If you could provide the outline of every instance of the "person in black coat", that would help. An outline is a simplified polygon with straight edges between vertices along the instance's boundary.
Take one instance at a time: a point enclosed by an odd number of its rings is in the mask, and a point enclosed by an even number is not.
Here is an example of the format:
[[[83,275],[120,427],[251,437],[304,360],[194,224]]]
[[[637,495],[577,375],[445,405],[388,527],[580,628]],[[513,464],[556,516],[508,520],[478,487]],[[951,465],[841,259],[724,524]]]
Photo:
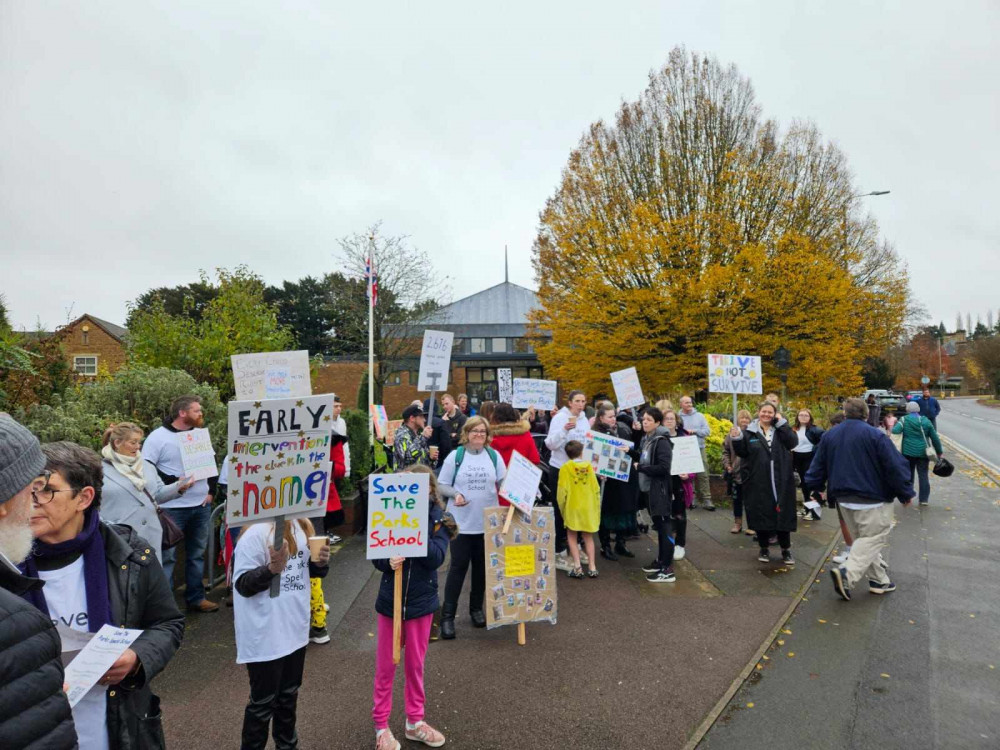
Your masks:
[[[656,530],[658,539],[657,558],[642,569],[648,574],[647,580],[653,583],[666,583],[676,581],[673,566],[675,544],[673,534],[672,516],[674,497],[671,469],[672,461],[672,444],[667,429],[662,426],[663,414],[658,408],[652,407],[645,410],[641,423],[645,434],[639,446],[640,457],[635,467],[639,475],[639,490],[646,495],[646,504]]]
[[[432,459],[432,467],[437,473],[440,469],[446,456],[456,447],[451,441],[451,426],[441,418],[443,412],[441,404],[435,398],[433,414],[430,410],[430,398],[424,401],[423,408],[428,414],[427,425],[431,427],[433,432],[427,442],[429,447],[438,449],[436,458]]]
[[[803,504],[811,500],[822,501],[822,496],[817,492],[808,490],[805,484],[805,476],[812,462],[816,449],[825,431],[814,422],[813,415],[809,409],[802,409],[797,412],[795,423],[792,427],[796,434],[798,442],[792,452],[794,470],[799,479],[799,483],[803,498]],[[818,509],[804,508],[802,514],[803,518],[821,519]]]
[[[790,533],[797,529],[796,506],[796,485],[791,451],[799,443],[795,433],[770,402],[765,402],[759,406],[758,416],[744,432],[734,426],[730,434],[734,451],[741,457],[741,470],[745,478],[743,485],[745,509],[749,526],[756,532],[760,551],[758,559],[762,562],[770,562],[769,545],[771,536],[776,534],[782,553],[782,562],[787,565],[795,565],[791,550]]]
[[[634,471],[629,473],[629,480],[625,482],[611,478],[599,478],[602,485],[601,520],[599,535],[602,556],[611,561],[617,561],[619,556],[633,559],[634,555],[626,546],[626,539],[634,523],[637,509],[638,475]],[[632,442],[632,434],[631,427],[623,424],[616,417],[614,406],[609,401],[598,403],[593,430],[605,434],[627,441]],[[638,447],[634,447],[628,453],[630,463],[639,459]],[[611,534],[615,533],[615,544],[613,549],[611,543]]]

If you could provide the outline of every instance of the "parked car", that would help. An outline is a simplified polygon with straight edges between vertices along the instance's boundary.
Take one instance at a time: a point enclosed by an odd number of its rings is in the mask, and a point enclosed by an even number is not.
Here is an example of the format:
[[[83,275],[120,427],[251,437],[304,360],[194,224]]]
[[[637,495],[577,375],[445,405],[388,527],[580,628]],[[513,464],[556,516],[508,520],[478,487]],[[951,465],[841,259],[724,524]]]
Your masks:
[[[906,393],[906,401],[910,401],[914,399],[922,396],[922,390],[911,390]]]
[[[866,401],[870,395],[876,396],[876,399],[883,395],[890,393],[887,389],[868,389],[863,394],[861,398]]]
[[[908,399],[901,394],[889,392],[885,392],[884,394],[876,395],[876,401],[879,405],[883,414],[887,413],[891,410],[898,418],[905,416],[906,412],[906,406]]]

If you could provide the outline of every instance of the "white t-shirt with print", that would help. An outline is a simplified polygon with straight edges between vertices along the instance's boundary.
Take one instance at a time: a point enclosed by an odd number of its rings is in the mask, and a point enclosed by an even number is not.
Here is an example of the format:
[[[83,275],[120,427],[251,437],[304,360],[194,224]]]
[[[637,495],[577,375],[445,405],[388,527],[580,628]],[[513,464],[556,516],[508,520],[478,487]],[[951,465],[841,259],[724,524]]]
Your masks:
[[[39,578],[46,582],[42,590],[53,624],[61,624],[75,631],[89,632],[83,556],[70,564],[58,570],[38,571]],[[80,750],[107,750],[109,746],[107,722],[107,695],[105,687],[99,684],[93,687],[77,704],[72,710],[73,718],[77,733]]]
[[[496,469],[487,450],[475,454],[466,449],[456,478],[455,471],[458,449],[448,453],[439,475],[439,481],[452,486],[469,502],[462,506],[456,506],[453,498],[448,499],[447,510],[453,514],[457,523],[461,534],[484,534],[483,519],[484,508],[500,504],[496,489],[505,476],[506,469],[502,456],[495,451]]]
[[[164,473],[173,476],[181,477],[185,475],[181,454],[180,443],[177,432],[162,426],[151,432],[144,441],[141,452],[142,458]],[[160,503],[161,507],[170,509],[196,507],[201,505],[209,491],[208,479],[201,479],[194,483],[182,496]]]
[[[309,552],[306,535],[297,520],[287,520],[293,526],[297,553],[291,556],[281,576],[280,596],[271,599],[268,589],[249,598],[236,593],[234,597],[234,614],[238,664],[269,661],[284,657],[305,646],[308,641],[310,618]],[[273,541],[274,524],[267,521],[247,526],[240,535],[235,549],[233,581],[237,581],[241,575],[269,562],[269,551]]]

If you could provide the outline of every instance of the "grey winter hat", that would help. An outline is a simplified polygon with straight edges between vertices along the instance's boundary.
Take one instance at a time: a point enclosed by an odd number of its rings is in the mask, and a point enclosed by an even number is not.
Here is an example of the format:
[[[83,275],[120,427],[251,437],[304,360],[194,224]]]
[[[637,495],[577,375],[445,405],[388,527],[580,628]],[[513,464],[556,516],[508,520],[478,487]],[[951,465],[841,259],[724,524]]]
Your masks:
[[[46,461],[38,440],[31,432],[8,415],[0,413],[0,504],[5,503],[26,487],[44,471]]]

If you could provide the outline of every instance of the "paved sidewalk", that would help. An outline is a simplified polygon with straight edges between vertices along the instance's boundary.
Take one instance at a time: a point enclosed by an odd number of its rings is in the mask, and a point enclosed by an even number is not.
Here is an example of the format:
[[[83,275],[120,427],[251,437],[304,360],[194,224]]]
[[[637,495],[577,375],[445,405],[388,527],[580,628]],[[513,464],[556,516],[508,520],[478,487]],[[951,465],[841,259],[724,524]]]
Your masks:
[[[679,748],[722,696],[766,638],[832,540],[837,528],[829,516],[792,536],[798,566],[757,563],[756,546],[748,536],[728,534],[732,516],[724,508],[715,513],[692,512],[687,559],[677,564],[678,584],[647,584],[639,567],[653,557],[653,540],[632,541],[635,560],[612,563],[599,559],[600,579],[577,581],[559,576],[559,624],[528,626],[526,647],[516,645],[516,629],[476,630],[469,624],[463,595],[456,641],[432,643],[426,663],[427,719],[449,736],[448,746],[489,750],[566,746],[581,750],[617,748]],[[324,587],[331,606],[331,645],[309,647],[304,683],[299,702],[299,729],[303,748],[365,748],[374,745],[370,717],[374,651],[374,601],[378,579],[362,555],[361,539],[353,538],[335,555]],[[165,732],[170,747],[234,747],[249,689],[244,669],[235,665],[231,609],[217,614],[191,617],[184,646],[155,687],[163,699]],[[402,737],[402,674],[398,677],[392,728]]]
[[[843,602],[834,594],[826,567],[763,659],[699,747],[707,750],[803,747],[812,750],[859,748],[999,748],[1000,742],[1000,591],[996,581],[1000,554],[1000,489],[975,465],[951,455],[958,469],[950,479],[932,478],[932,494],[929,506],[896,507],[897,525],[890,538],[890,576],[899,588],[894,594],[878,597],[859,589],[851,602]]]

